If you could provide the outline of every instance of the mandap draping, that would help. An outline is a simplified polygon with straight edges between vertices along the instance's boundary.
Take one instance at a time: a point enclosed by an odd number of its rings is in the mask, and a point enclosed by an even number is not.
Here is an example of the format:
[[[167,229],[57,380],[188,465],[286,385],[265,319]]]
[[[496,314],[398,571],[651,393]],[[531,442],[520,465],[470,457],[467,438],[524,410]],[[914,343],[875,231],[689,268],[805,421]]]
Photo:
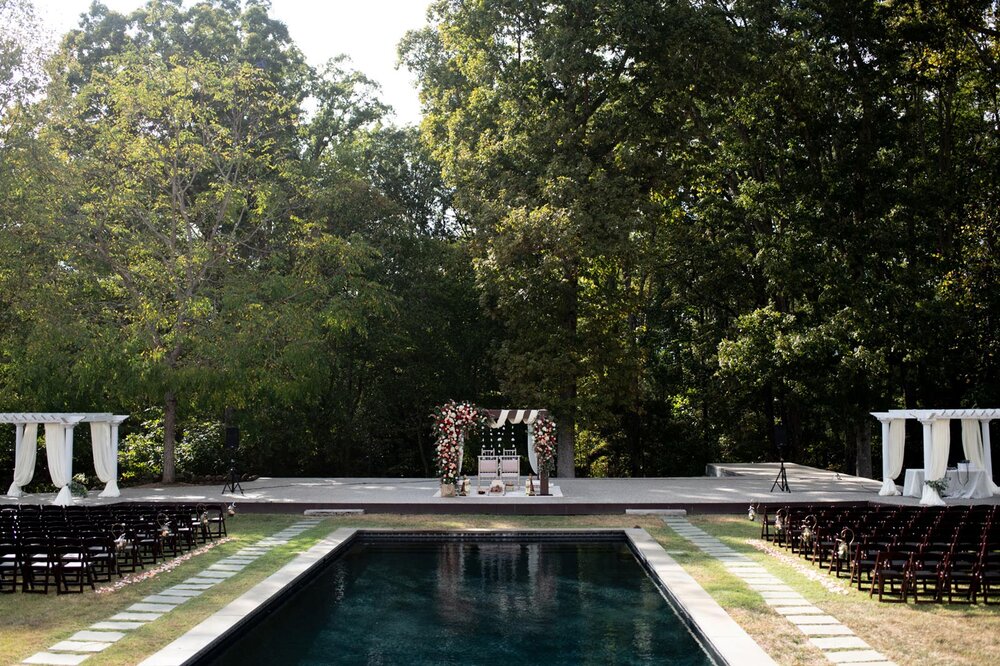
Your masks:
[[[898,495],[899,491],[894,482],[902,470],[903,446],[905,421],[912,418],[919,421],[923,426],[924,479],[937,480],[945,476],[950,448],[950,420],[962,419],[963,447],[966,457],[975,467],[986,471],[989,486],[994,495],[1000,494],[1000,490],[992,479],[992,462],[989,424],[991,420],[1000,419],[1000,409],[942,409],[938,410],[893,410],[871,413],[882,424],[883,484],[880,495]],[[946,504],[934,488],[925,484],[919,504],[942,506]]]
[[[489,427],[494,429],[503,427],[506,423],[515,424],[524,424],[528,426],[533,425],[539,416],[548,417],[548,410],[506,409],[500,410],[486,410],[489,416],[488,423]],[[529,463],[532,470],[537,476],[538,472],[537,455],[534,449],[534,436],[532,430],[529,426],[527,436],[527,450]]]
[[[60,489],[53,503],[64,506],[71,503],[72,459],[74,427],[81,422],[87,422],[91,425],[92,442],[95,470],[99,479],[107,485],[101,493],[100,497],[119,497],[117,482],[118,427],[128,416],[105,413],[0,413],[0,423],[10,423],[15,425],[15,464],[14,479],[7,493],[8,497],[17,498],[23,495],[21,488],[29,483],[33,477],[37,448],[37,431],[39,423],[44,425],[46,455],[52,483]]]

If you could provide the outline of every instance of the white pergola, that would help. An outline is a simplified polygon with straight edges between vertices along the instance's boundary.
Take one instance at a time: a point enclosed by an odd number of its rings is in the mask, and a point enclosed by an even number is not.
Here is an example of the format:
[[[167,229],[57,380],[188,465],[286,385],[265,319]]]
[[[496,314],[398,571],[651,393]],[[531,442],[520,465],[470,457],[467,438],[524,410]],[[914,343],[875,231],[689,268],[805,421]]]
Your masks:
[[[117,484],[118,440],[118,427],[129,415],[116,415],[109,413],[0,413],[0,423],[15,424],[15,462],[14,479],[7,493],[7,497],[16,498],[23,496],[21,488],[27,485],[33,477],[37,448],[37,431],[39,423],[44,426],[47,462],[53,484],[60,489],[52,504],[64,506],[73,503],[69,486],[72,480],[72,456],[74,427],[80,423],[89,423],[91,427],[93,457],[97,477],[107,485],[99,497],[119,497],[120,493]]]
[[[976,466],[985,470],[989,485],[994,495],[1000,494],[1000,489],[992,481],[992,462],[989,424],[991,420],[1000,419],[1000,409],[920,409],[916,410],[892,410],[870,413],[882,424],[883,486],[879,492],[881,496],[900,495],[894,481],[902,471],[906,419],[914,419],[920,422],[923,428],[923,467],[925,480],[930,481],[942,479],[946,473],[951,442],[950,437],[950,420],[958,419],[962,420],[962,438],[966,456]],[[944,502],[936,490],[925,484],[919,504],[943,506]]]

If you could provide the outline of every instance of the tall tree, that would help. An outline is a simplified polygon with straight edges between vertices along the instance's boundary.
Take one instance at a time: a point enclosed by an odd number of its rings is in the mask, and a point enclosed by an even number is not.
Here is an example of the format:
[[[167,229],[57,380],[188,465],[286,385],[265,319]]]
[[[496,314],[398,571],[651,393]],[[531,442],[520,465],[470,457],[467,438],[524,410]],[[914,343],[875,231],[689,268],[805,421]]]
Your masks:
[[[678,78],[665,76],[652,60],[659,56],[679,66],[679,46],[688,15],[653,2],[617,3],[512,1],[487,3],[438,2],[431,8],[432,28],[411,35],[401,49],[407,64],[420,75],[426,114],[423,132],[456,192],[458,206],[474,224],[478,275],[486,303],[504,323],[505,341],[499,357],[505,389],[513,399],[550,405],[559,421],[558,474],[572,477],[576,463],[575,438],[583,416],[598,422],[617,412],[638,417],[644,305],[649,294],[649,254],[656,216],[651,195],[672,172],[653,143],[672,140],[679,119],[658,113],[654,100],[678,92]],[[632,472],[642,473],[637,455]],[[654,39],[666,49],[652,50]]]
[[[109,302],[115,303],[126,346],[138,361],[137,373],[158,389],[165,408],[163,480],[173,482],[178,392],[202,363],[190,354],[199,332],[218,312],[223,273],[252,269],[269,250],[286,239],[295,168],[289,160],[297,151],[295,118],[304,92],[302,59],[280,24],[268,19],[264,3],[201,2],[184,11],[180,2],[154,0],[126,18],[95,3],[80,30],[69,33],[55,61],[54,78],[46,101],[48,118],[45,135],[63,161],[66,202],[55,226],[74,250],[70,264],[98,274]]]

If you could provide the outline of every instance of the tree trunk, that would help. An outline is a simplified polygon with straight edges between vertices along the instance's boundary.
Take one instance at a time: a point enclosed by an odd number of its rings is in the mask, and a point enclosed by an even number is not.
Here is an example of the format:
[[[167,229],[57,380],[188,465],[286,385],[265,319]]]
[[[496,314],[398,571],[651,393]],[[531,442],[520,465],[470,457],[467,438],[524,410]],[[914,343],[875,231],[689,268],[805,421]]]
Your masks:
[[[641,437],[641,420],[639,414],[632,409],[626,414],[624,419],[629,446],[631,474],[634,478],[645,476],[645,468],[643,456]]]
[[[175,456],[177,400],[172,391],[168,391],[165,395],[164,430],[163,469],[163,483],[171,483],[175,482]]]
[[[873,478],[872,471],[871,436],[871,430],[866,422],[864,422],[857,427],[855,439],[856,447],[856,476],[864,478]]]
[[[570,365],[569,375],[563,378],[559,398],[559,404],[554,411],[557,416],[556,469],[557,476],[561,478],[575,478],[575,451],[577,403],[579,371],[575,363]],[[563,294],[565,301],[565,309],[562,319],[568,346],[564,353],[568,353],[571,359],[579,346],[577,335],[578,330],[579,282],[579,269],[575,262],[570,262],[565,266],[566,290]]]
[[[557,473],[560,478],[575,478],[575,415],[571,410],[568,415],[560,419],[557,425]]]
[[[417,448],[420,458],[421,464],[425,477],[433,477],[423,443],[423,431],[419,424],[416,428]]]

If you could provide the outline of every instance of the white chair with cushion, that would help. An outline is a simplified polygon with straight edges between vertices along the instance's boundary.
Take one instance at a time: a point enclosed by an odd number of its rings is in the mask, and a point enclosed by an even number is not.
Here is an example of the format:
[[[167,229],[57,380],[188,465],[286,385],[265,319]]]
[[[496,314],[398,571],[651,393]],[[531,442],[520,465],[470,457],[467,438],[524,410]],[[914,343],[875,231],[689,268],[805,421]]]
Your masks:
[[[510,480],[515,489],[520,487],[520,457],[511,451],[504,451],[504,455],[499,456],[500,476],[506,485]]]
[[[477,474],[477,491],[481,488],[484,482],[488,490],[492,481],[498,477],[499,467],[499,460],[497,455],[491,450],[484,449],[478,457]]]

